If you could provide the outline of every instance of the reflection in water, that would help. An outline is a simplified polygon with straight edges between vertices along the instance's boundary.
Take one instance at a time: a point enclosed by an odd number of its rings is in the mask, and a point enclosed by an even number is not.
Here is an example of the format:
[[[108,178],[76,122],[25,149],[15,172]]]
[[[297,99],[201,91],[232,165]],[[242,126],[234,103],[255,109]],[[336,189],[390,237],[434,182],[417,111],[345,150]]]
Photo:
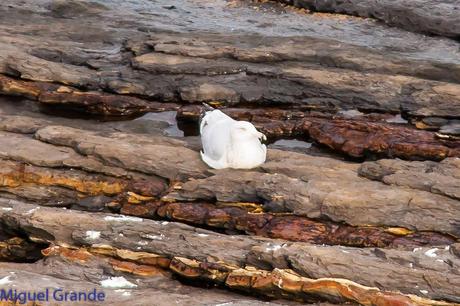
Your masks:
[[[393,117],[386,119],[386,122],[391,123],[402,124],[406,124],[409,122],[403,118],[402,118],[400,114],[398,114]]]
[[[166,135],[176,137],[199,136],[199,126],[196,122],[182,121],[177,121],[176,118],[177,111],[164,111],[166,112],[148,113],[138,118],[134,121],[145,120],[158,121],[165,122],[170,126],[164,130]]]
[[[179,129],[176,119],[176,111],[166,111],[164,112],[159,112],[155,113],[153,112],[147,113],[140,117],[133,120],[139,122],[145,121],[146,122],[150,121],[159,122],[165,122],[169,125],[164,130],[165,134],[168,136],[178,137],[182,137],[186,136],[183,130]]]
[[[344,118],[349,119],[364,116],[365,114],[357,110],[354,109],[350,110],[343,110],[336,113]]]
[[[144,122],[147,124],[149,121],[159,123],[157,122],[162,122],[167,124],[168,126],[165,128],[163,130],[167,136],[178,137],[200,136],[199,125],[195,122],[183,120],[177,122],[176,117],[177,112],[173,111],[167,111],[165,112],[151,113],[147,113],[133,120],[133,121],[138,122]]]
[[[196,122],[180,121],[176,120],[176,111],[164,111],[166,112],[152,113],[148,113],[134,120],[135,121],[143,121],[147,120],[165,122],[168,124],[168,127],[164,130],[167,136],[180,137],[199,136],[199,126]],[[290,149],[304,151],[309,149],[312,147],[312,143],[301,140],[295,139],[279,139],[270,144],[269,147],[273,148],[286,149]]]
[[[312,147],[312,143],[300,140],[294,139],[280,139],[271,144],[270,147],[276,148],[280,148],[280,147],[284,148],[293,149],[309,149]]]
[[[164,111],[166,112],[151,113],[147,113],[139,118],[132,120],[137,122],[141,121],[164,122],[168,124],[167,128],[163,129],[166,135],[174,137],[180,137],[199,136],[199,124],[195,122],[182,120],[177,122],[176,117],[176,111]],[[312,148],[312,143],[301,140],[295,139],[280,139],[268,144],[269,148],[291,150],[300,152],[304,152]]]

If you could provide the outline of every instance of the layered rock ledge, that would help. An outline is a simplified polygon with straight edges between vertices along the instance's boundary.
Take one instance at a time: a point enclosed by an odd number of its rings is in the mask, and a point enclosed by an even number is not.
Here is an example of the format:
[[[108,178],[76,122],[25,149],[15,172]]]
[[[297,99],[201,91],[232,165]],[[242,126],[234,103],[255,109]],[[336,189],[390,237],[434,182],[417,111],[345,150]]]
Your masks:
[[[341,13],[376,19],[392,26],[400,27],[410,31],[433,34],[455,38],[460,38],[460,8],[459,3],[455,1],[421,0],[399,1],[375,1],[371,0],[361,1],[350,0],[344,1],[327,1],[305,0],[278,0],[282,2],[301,8],[305,8],[316,11],[324,12]]]
[[[413,303],[423,305],[440,303],[411,296],[458,302],[457,251],[459,232],[456,210],[460,201],[455,187],[459,178],[459,158],[447,158],[441,162],[422,162],[395,160],[382,160],[362,164],[325,157],[313,156],[286,151],[270,150],[268,160],[261,168],[248,171],[226,170],[210,170],[200,160],[194,144],[190,140],[117,131],[104,130],[105,123],[96,132],[90,124],[85,130],[57,124],[73,120],[45,117],[4,116],[0,122],[1,163],[0,186],[2,202],[0,216],[5,232],[31,243],[40,243],[34,249],[42,249],[48,261],[48,256],[83,256],[82,262],[106,260],[115,270],[147,276],[157,275],[152,265],[191,280],[209,282],[234,290],[241,290],[274,298],[301,299],[305,301],[351,302],[380,305],[378,301],[398,300],[407,305]],[[120,274],[100,275],[98,280]],[[22,256],[19,261],[35,260]],[[419,185],[422,180],[432,184]],[[18,249],[32,248],[27,244]],[[392,272],[392,278],[383,277]],[[152,262],[146,258],[157,258]]]
[[[104,289],[109,304],[120,305],[172,304],[195,305],[295,305],[299,304],[396,305],[460,305],[460,191],[460,61],[455,4],[448,2],[425,11],[411,10],[415,4],[438,4],[434,1],[407,1],[403,11],[398,1],[342,1],[294,1],[296,5],[324,11],[371,17],[413,32],[406,31],[369,19],[333,14],[305,13],[273,2],[176,0],[166,5],[159,2],[28,0],[20,2],[7,0],[0,3],[0,241],[0,281],[5,288],[40,289],[62,287],[71,290]],[[251,121],[270,138],[267,162],[253,170],[211,170],[200,160],[196,129],[203,101],[219,108],[235,119]],[[304,141],[299,149],[276,144],[289,137]],[[440,35],[425,36],[414,31]]]

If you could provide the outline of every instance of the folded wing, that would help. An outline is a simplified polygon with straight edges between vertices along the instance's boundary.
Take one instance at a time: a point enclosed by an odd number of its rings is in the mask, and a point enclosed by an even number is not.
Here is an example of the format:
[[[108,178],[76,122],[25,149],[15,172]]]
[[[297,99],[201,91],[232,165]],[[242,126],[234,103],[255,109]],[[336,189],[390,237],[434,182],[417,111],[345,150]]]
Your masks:
[[[224,160],[228,151],[231,140],[230,137],[230,130],[235,121],[231,118],[219,110],[215,110],[206,113],[200,124],[200,131],[203,149],[202,156],[206,163],[210,164],[210,162],[214,161],[214,165],[209,165],[215,168],[216,163],[220,163],[222,167],[225,167],[226,160]]]

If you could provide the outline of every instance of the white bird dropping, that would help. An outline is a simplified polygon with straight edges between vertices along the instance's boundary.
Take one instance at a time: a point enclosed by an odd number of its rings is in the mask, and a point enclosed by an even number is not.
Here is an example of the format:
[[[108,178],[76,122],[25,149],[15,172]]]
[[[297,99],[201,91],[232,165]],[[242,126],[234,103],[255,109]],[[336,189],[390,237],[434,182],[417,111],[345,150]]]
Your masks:
[[[200,124],[200,131],[203,150],[201,152],[202,159],[206,164],[215,169],[231,168],[240,169],[250,169],[258,166],[264,163],[266,159],[266,146],[260,142],[267,137],[264,134],[257,131],[252,123],[245,121],[237,121],[231,118],[219,110],[214,110],[206,112]]]

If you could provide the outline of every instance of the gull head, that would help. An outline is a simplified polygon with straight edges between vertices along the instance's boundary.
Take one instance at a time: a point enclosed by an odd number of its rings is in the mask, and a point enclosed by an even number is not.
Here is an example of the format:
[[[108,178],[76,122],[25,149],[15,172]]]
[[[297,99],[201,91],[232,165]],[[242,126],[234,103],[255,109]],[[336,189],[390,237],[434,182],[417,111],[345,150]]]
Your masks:
[[[231,136],[233,140],[238,141],[246,141],[258,139],[259,141],[264,140],[266,140],[266,136],[262,133],[258,131],[257,130],[252,123],[245,121],[236,121],[232,127],[231,132]]]

